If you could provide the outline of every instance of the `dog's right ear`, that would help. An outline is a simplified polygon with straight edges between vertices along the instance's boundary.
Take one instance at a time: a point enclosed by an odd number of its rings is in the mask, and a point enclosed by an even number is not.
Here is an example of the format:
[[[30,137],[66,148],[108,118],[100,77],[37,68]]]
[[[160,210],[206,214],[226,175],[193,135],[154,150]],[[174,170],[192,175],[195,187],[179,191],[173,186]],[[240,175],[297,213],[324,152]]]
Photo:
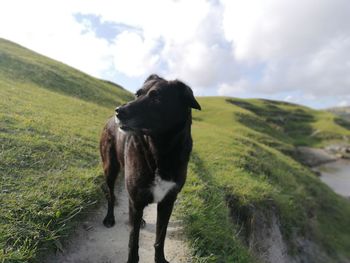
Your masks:
[[[176,80],[177,86],[178,84],[181,88],[184,96],[184,98],[187,103],[189,107],[194,109],[201,110],[201,107],[195,98],[193,92],[191,88],[182,82],[178,80]]]

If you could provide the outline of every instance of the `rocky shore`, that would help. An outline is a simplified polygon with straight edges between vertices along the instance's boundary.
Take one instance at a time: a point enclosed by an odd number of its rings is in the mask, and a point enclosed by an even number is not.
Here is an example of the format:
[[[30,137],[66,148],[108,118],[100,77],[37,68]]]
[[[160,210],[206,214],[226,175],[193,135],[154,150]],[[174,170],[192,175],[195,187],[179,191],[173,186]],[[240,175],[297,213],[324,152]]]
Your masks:
[[[320,148],[314,148],[301,146],[297,148],[298,159],[304,164],[310,167],[314,167],[322,164],[335,161],[341,159],[350,159],[350,145],[344,144],[333,144],[324,148],[318,149]]]

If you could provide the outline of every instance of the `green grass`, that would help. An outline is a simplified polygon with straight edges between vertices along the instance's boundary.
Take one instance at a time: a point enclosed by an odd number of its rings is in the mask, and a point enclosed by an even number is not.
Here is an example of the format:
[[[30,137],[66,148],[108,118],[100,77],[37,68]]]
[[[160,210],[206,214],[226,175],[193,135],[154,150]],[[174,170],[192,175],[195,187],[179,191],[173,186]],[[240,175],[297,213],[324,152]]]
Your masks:
[[[99,80],[56,61],[54,61],[25,48],[0,38],[0,79],[9,79],[16,80],[16,83],[28,84],[29,83],[69,96],[79,98],[83,100],[95,103],[101,106],[109,107],[123,102],[131,98],[131,94],[117,85],[107,81]]]
[[[107,118],[113,114],[113,108],[123,101],[131,98],[130,94],[119,87],[91,77],[3,40],[0,40],[0,195],[0,262],[33,262],[45,248],[51,246],[60,247],[59,238],[67,234],[74,224],[74,217],[90,205],[94,204],[101,196],[98,179],[102,173],[98,151],[99,134]]]
[[[193,133],[194,143],[194,150],[189,171],[189,177],[181,198],[177,213],[186,223],[185,229],[199,262],[251,262],[255,260],[251,255],[238,233],[242,231],[241,226],[245,227],[258,211],[268,215],[274,210],[281,223],[281,231],[289,246],[291,254],[297,253],[293,236],[303,236],[314,241],[337,262],[339,255],[350,258],[350,203],[338,196],[326,186],[308,169],[295,160],[294,145],[322,146],[350,135],[350,130],[335,122],[336,117],[329,113],[310,109],[302,106],[263,100],[245,100],[226,98],[199,98],[203,111],[194,113]],[[227,217],[232,213],[235,221]]]
[[[257,211],[267,215],[274,211],[278,217],[283,235],[288,242],[291,254],[297,253],[293,235],[305,236],[315,242],[337,262],[338,255],[350,258],[350,203],[335,194],[298,161],[294,151],[296,144],[318,147],[350,137],[349,124],[329,113],[287,103],[262,100],[246,100],[227,98],[199,98],[203,111],[194,113],[193,131],[194,149],[189,166],[189,176],[176,209],[176,214],[183,219],[186,233],[191,245],[196,262],[253,262],[257,261],[248,249],[242,236]],[[80,215],[101,197],[100,180],[102,173],[98,151],[99,134],[107,118],[112,115],[114,106],[132,98],[130,94],[118,86],[92,77],[4,40],[0,40],[0,156],[0,262],[35,262],[40,254],[55,246],[59,248],[61,238],[67,236]]]

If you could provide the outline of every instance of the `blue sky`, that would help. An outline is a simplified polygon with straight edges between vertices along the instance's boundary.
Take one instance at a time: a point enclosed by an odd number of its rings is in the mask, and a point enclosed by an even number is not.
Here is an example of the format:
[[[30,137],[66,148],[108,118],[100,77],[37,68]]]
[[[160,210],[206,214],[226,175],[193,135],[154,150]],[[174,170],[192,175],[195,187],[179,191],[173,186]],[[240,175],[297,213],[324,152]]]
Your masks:
[[[350,105],[350,17],[348,13],[350,2],[346,0],[207,0],[151,0],[147,1],[135,0],[98,0],[53,1],[35,0],[29,1],[13,0],[0,2],[0,37],[8,39],[79,69],[91,75],[113,81],[132,91],[138,89],[149,74],[156,73],[169,79],[178,78],[184,81],[192,87],[196,95],[209,96],[257,97],[281,100],[303,104],[317,108]]]

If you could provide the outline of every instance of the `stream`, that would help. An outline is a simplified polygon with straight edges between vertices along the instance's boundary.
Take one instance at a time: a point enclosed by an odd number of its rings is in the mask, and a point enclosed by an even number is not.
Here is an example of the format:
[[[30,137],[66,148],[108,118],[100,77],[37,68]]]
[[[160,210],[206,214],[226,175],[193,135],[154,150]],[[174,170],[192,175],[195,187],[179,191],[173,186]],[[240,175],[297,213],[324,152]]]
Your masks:
[[[318,166],[317,169],[321,174],[320,178],[322,182],[323,182],[333,189],[338,194],[346,197],[350,197],[350,161],[341,159],[334,162],[331,162]]]

